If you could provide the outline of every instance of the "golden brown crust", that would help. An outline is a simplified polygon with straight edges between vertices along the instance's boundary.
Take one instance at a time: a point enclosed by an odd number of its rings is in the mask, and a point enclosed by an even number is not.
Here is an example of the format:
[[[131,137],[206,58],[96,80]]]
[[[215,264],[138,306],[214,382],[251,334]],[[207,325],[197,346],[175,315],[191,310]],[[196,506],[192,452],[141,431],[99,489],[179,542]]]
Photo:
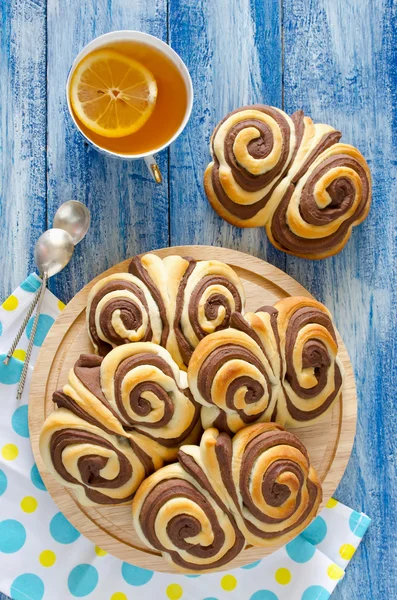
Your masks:
[[[207,430],[203,435],[200,446],[183,446],[178,454],[179,464],[164,467],[148,478],[140,487],[133,501],[132,512],[134,527],[142,541],[152,549],[161,552],[165,558],[180,570],[201,572],[213,568],[225,566],[242,551],[247,543],[263,546],[288,542],[307,526],[317,513],[322,498],[321,485],[304,447],[298,439],[278,425],[270,423],[247,426],[232,438],[214,428]]]
[[[265,105],[253,105],[231,111],[217,126],[211,138],[212,159],[204,172],[204,188],[212,207],[224,219],[235,226],[244,227],[264,226],[271,243],[283,252],[311,259],[326,258],[339,252],[349,239],[353,227],[361,223],[367,217],[371,203],[371,175],[365,159],[355,147],[338,142],[342,134],[328,125],[316,124],[299,110],[291,118],[282,111]]]

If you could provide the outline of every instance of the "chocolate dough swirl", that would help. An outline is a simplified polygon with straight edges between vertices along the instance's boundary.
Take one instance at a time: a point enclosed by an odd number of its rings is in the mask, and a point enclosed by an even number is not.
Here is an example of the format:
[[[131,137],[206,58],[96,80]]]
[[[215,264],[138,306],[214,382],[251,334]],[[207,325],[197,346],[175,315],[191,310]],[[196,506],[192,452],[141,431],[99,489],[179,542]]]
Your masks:
[[[284,366],[283,370],[282,385],[284,392],[284,400],[279,407],[280,417],[290,424],[297,425],[306,423],[322,415],[340,394],[343,381],[343,368],[338,355],[338,346],[335,332],[330,313],[323,305],[313,299],[296,297],[282,300],[275,304],[278,311],[278,328],[282,342],[281,349]]]
[[[130,502],[136,490],[143,480],[155,470],[162,466],[162,461],[159,457],[150,455],[132,434],[128,439],[107,432],[65,408],[60,408],[46,418],[40,437],[40,452],[46,467],[59,482],[73,490],[79,502],[84,505],[95,504],[99,505],[122,504]]]
[[[290,117],[280,109],[262,105],[254,105],[240,108],[228,114],[216,127],[211,139],[211,152],[213,159],[205,170],[204,183],[208,199],[218,214],[233,224],[242,227],[265,226],[270,240],[276,247],[286,252],[307,258],[318,259],[333,255],[342,249],[350,236],[352,227],[362,222],[367,216],[371,202],[371,175],[365,159],[355,147],[339,142],[342,134],[327,125],[315,124],[299,110]]]
[[[259,419],[269,420],[275,408],[279,391],[279,380],[266,354],[266,350],[259,337],[254,335],[254,331],[240,315],[240,321],[236,323],[237,317],[235,312],[232,320],[241,330],[232,328],[212,334],[202,340],[193,355],[189,364],[188,373],[189,386],[196,401],[202,405],[202,419],[204,428],[214,425],[225,431],[235,431]]]
[[[95,350],[99,355],[104,356],[114,347],[124,343],[139,341],[151,341],[159,344],[162,338],[163,327],[161,318],[160,309],[145,283],[132,275],[125,273],[121,273],[108,276],[99,281],[92,289],[89,295],[87,309],[87,323],[89,335]]]
[[[130,501],[138,486],[148,475],[162,466],[164,461],[175,460],[180,445],[184,443],[196,443],[202,430],[199,421],[200,411],[187,388],[186,374],[181,372],[167,351],[159,346],[148,342],[137,342],[113,348],[104,358],[93,355],[81,355],[69,374],[68,382],[63,389],[54,392],[53,399],[58,408],[44,422],[40,440],[40,451],[47,468],[62,484],[73,489],[81,504],[118,504]]]
[[[178,347],[184,364],[188,365],[192,354],[198,343],[208,334],[228,328],[231,314],[235,311],[244,311],[245,293],[240,280],[232,268],[222,262],[216,260],[208,261],[196,261],[191,258],[187,258],[188,266],[179,284],[175,302],[175,313],[173,326]]]
[[[300,297],[290,297],[277,302],[273,307],[265,306],[252,313],[230,315],[232,328],[209,335],[200,342],[193,354],[188,367],[189,386],[196,402],[202,405],[201,416],[204,429],[213,426],[230,434],[236,432],[250,423],[274,421],[282,425],[300,426],[317,418],[327,411],[340,396],[343,383],[343,368],[338,355],[338,344],[330,313],[322,304],[310,298]]]
[[[321,486],[304,447],[296,437],[274,424],[260,424],[246,427],[233,438],[212,428],[203,434],[200,446],[183,446],[178,453],[179,464],[166,466],[150,476],[140,487],[134,499],[132,512],[135,529],[142,541],[152,549],[161,552],[165,558],[181,570],[200,571],[222,567],[235,558],[248,543],[265,546],[277,542],[284,543],[296,536],[314,517],[321,501]]]

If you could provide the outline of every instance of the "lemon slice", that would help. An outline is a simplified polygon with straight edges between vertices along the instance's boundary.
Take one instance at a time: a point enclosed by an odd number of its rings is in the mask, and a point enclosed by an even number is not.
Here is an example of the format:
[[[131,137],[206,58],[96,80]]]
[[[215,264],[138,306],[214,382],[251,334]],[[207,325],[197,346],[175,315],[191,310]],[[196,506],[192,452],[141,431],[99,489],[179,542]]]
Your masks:
[[[102,49],[86,56],[78,65],[72,77],[70,85],[70,96],[72,107],[77,117],[88,129],[97,134],[112,138],[124,137],[133,133],[140,129],[149,118],[154,110],[157,96],[157,84],[151,72],[139,62],[115,51]]]

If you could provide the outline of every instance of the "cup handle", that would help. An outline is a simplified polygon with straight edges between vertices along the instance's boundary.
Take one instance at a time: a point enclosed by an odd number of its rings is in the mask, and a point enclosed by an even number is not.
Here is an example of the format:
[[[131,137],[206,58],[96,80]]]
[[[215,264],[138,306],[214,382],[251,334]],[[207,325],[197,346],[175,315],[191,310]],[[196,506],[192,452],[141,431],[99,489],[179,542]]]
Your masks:
[[[150,155],[143,158],[155,182],[159,184],[162,183],[162,177],[161,172],[154,157],[154,156]]]

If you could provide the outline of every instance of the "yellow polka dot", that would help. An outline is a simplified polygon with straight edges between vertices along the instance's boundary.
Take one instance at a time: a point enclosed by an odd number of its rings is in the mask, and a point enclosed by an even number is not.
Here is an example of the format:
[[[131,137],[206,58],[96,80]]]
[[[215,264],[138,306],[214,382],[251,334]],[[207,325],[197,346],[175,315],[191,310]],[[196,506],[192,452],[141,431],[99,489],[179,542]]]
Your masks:
[[[22,349],[16,349],[13,354],[13,356],[23,362],[25,360],[26,356],[26,351]]]
[[[350,560],[353,556],[356,550],[356,549],[353,545],[349,544],[343,544],[340,548],[339,552],[341,557],[345,560]]]
[[[34,497],[28,496],[24,498],[23,498],[20,505],[22,510],[26,513],[34,513],[37,508],[38,504],[37,500]]]
[[[17,458],[19,452],[17,446],[13,444],[6,444],[2,449],[2,457],[6,460],[13,460]]]
[[[12,311],[16,309],[18,306],[18,300],[16,296],[15,295],[11,295],[6,299],[2,305],[3,308],[8,311]]]
[[[107,555],[107,552],[99,547],[100,546],[95,546],[95,552],[97,556],[102,557]]]
[[[278,583],[282,585],[286,585],[290,583],[292,577],[290,572],[288,569],[284,568],[280,568],[276,571],[275,576],[275,578]]]
[[[50,550],[45,550],[40,553],[39,560],[40,564],[45,567],[49,567],[53,566],[56,560],[56,556],[54,552]]]
[[[237,585],[237,581],[235,577],[232,575],[228,574],[228,575],[223,576],[221,580],[221,587],[226,591],[230,591],[234,590]]]
[[[62,311],[65,307],[65,305],[60,299],[58,302],[58,309]]]
[[[344,572],[342,568],[335,564],[330,564],[327,570],[327,571],[328,576],[333,580],[338,580],[342,578],[344,574]]]
[[[336,507],[338,503],[338,501],[332,498],[330,498],[326,505],[326,507],[330,509]]]
[[[123,593],[121,592],[117,592],[112,595],[110,600],[128,600],[127,596]]]
[[[166,589],[166,593],[169,600],[178,600],[182,597],[183,593],[183,591],[182,587],[178,584],[170,584]]]

